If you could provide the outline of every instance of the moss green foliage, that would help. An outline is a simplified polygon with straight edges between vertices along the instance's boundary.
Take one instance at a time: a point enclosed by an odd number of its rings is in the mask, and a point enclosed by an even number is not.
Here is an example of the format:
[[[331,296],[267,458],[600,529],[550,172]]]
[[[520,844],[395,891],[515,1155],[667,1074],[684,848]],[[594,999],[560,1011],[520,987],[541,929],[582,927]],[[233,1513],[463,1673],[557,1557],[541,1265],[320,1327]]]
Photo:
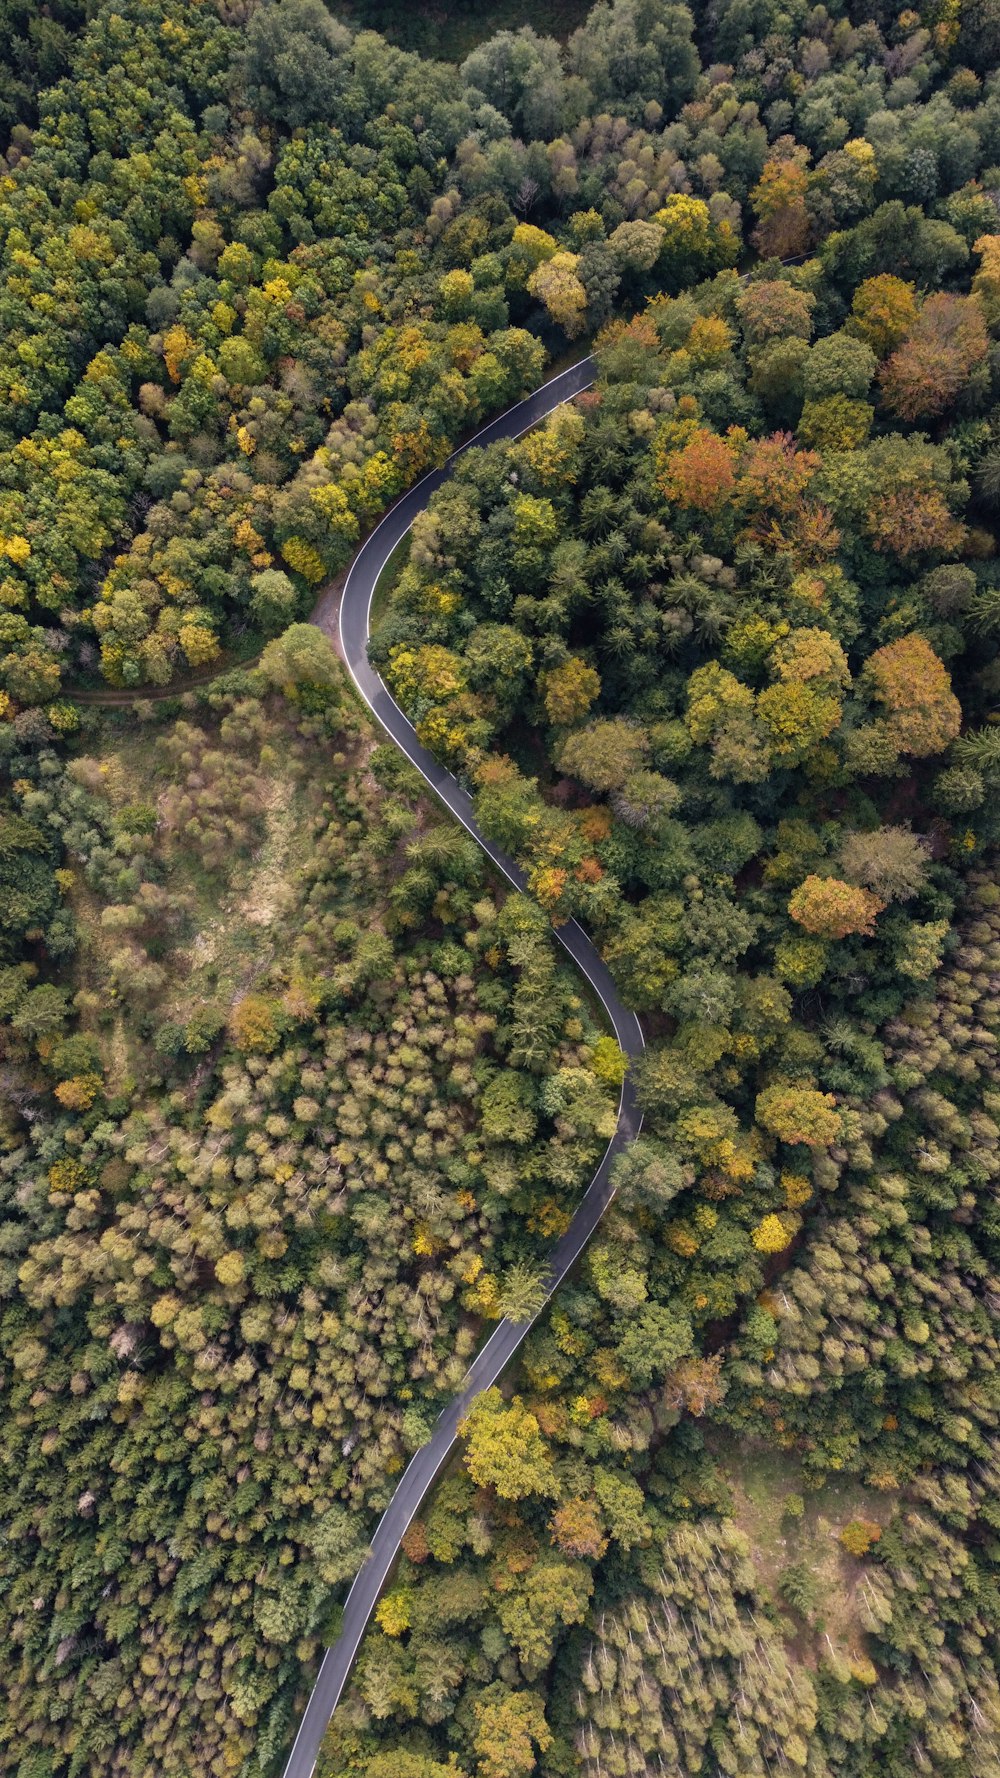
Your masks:
[[[324,1752],[324,1778],[627,1778],[803,1771],[810,1778],[996,1778],[1000,1765],[997,1316],[1000,969],[997,502],[1000,497],[1000,18],[993,0],[895,14],[878,5],[819,8],[602,0],[565,40],[503,29],[456,64],[419,59],[309,0],[102,0],[0,12],[0,725],[0,1009],[2,1020],[0,1767],[20,1778],[264,1777],[278,1770],[309,1680],[380,1511],[493,1319],[537,1314],[549,1252],[614,1128],[623,1061],[556,949],[550,922],[585,920],[650,1039],[634,1077],[645,1120],[585,1260],[525,1340],[516,1377],[472,1408],[455,1463],[415,1519]],[[474,790],[481,826],[524,862],[532,896],[501,898],[474,843],[431,810],[399,756],[376,742],[310,609],[390,502],[582,338],[595,340],[594,387],[521,441],[470,451],[418,521],[380,602],[372,655],[426,744]],[[106,716],[73,693],[96,677],[136,703]]]
[[[94,9],[93,0],[59,0],[40,8],[30,0],[5,0],[0,10],[0,64],[3,68],[4,88],[0,104],[0,130],[5,148],[12,150],[13,161],[30,142],[30,128],[37,120],[40,93],[64,76],[72,55],[75,36]]]
[[[337,14],[356,28],[372,29],[406,50],[458,62],[484,41],[502,33],[521,34],[526,32],[548,38],[565,39],[586,20],[589,8],[585,0],[542,0],[542,4],[529,5],[528,0],[493,0],[485,7],[477,0],[449,0],[445,7],[433,4],[433,0],[419,0],[416,5],[407,0],[348,0],[337,7]]]
[[[61,991],[24,964],[4,969],[5,1061],[33,1115],[8,1131],[0,1336],[8,1407],[3,1438],[7,1674],[3,1735],[36,1741],[55,1770],[83,1747],[91,1772],[102,1771],[109,1738],[175,1772],[280,1745],[301,1666],[315,1655],[327,1623],[332,1586],[354,1574],[370,1520],[464,1371],[480,1324],[543,1256],[613,1129],[615,1092],[590,1067],[601,1034],[555,962],[547,922],[526,903],[497,904],[475,845],[429,815],[408,773],[332,686],[268,693],[263,670],[217,682],[175,717],[137,719],[95,754],[76,749],[61,771],[46,751],[19,764],[33,820],[70,823],[77,866],[65,887],[83,937],[79,963]],[[70,1677],[100,1703],[86,1723],[52,1714],[48,1688]],[[545,1009],[535,1016],[532,974],[545,979]],[[516,1116],[491,1117],[501,1085]],[[200,1697],[226,1700],[205,1716]]]
[[[675,1360],[664,1390],[627,1371],[628,1336],[611,1315],[599,1246],[615,1245],[617,1291],[638,1250],[653,1254],[660,1217],[606,1224],[590,1257],[588,1287],[565,1293],[530,1343],[521,1386],[548,1438],[559,1505],[553,1514],[552,1479],[519,1506],[517,1532],[499,1492],[467,1522],[441,1541],[439,1515],[463,1510],[458,1481],[448,1483],[407,1544],[414,1629],[394,1658],[399,1676],[390,1711],[397,1725],[430,1721],[420,1659],[424,1638],[443,1636],[436,1600],[460,1595],[464,1573],[477,1577],[482,1649],[508,1685],[533,1681],[532,1655],[512,1635],[506,1595],[546,1584],[549,1565],[568,1556],[591,1576],[586,1636],[558,1641],[547,1716],[554,1742],[538,1768],[555,1773],[664,1765],[692,1771],[707,1746],[737,1772],[757,1772],[779,1734],[787,1761],[817,1774],[901,1772],[916,1748],[942,1772],[989,1774],[999,1728],[994,1315],[989,1296],[995,1254],[997,959],[1000,954],[999,892],[985,873],[973,872],[965,888],[953,954],[927,993],[878,1029],[885,1083],[871,1095],[845,1088],[837,1094],[849,1135],[832,1157],[842,1171],[837,1191],[809,1216],[803,1243],[714,1356]],[[370,1638],[353,1698],[331,1736],[330,1773],[351,1734],[369,1746],[385,1709],[370,1689],[387,1658]],[[465,1700],[484,1680],[455,1643],[446,1741],[464,1746]],[[641,1167],[633,1150],[621,1175],[626,1195]],[[805,1176],[785,1179],[786,1195],[802,1203]],[[693,1232],[708,1227],[704,1206],[689,1217]]]
[[[420,523],[373,652],[428,744],[476,784],[481,824],[519,856],[543,907],[588,923],[652,1038],[636,1080],[647,1120],[580,1277],[528,1341],[516,1391],[549,1442],[553,1473],[512,1511],[497,1485],[464,1555],[417,1537],[408,1553],[413,1627],[389,1657],[374,1634],[330,1748],[330,1774],[390,1734],[480,1772],[471,1714],[483,1685],[537,1686],[536,1650],[519,1644],[503,1593],[545,1585],[553,1560],[587,1567],[592,1589],[546,1646],[548,1744],[524,1768],[548,1774],[798,1768],[819,1774],[994,1773],[1000,1736],[992,1476],[996,1325],[993,1275],[995,842],[993,555],[997,210],[981,203],[972,162],[952,175],[935,152],[933,191],[906,185],[927,129],[949,132],[960,90],[979,129],[996,100],[953,67],[954,26],[911,41],[924,84],[860,106],[836,143],[818,118],[871,79],[885,96],[891,50],[870,21],[820,51],[810,25],[782,23],[795,65],[815,69],[794,95],[763,108],[777,40],[741,38],[734,14],[718,21],[712,50],[733,60],[733,80],[682,108],[673,142],[728,91],[761,109],[768,134],[749,177],[720,174],[762,259],[742,280],[702,259],[676,284],[659,254],[698,235],[694,196],[649,216],[657,285],[622,284],[644,307],[599,335],[595,390],[521,443],[470,454]],[[846,1478],[823,1531],[789,1516],[779,1550],[738,1491],[743,1452],[784,1452],[809,1491]],[[424,1639],[444,1636],[435,1589],[459,1590],[462,1568],[478,1579],[481,1658],[454,1658],[447,1716],[429,1742]],[[720,1425],[740,1435],[721,1463]],[[780,1467],[767,1484],[780,1521]]]

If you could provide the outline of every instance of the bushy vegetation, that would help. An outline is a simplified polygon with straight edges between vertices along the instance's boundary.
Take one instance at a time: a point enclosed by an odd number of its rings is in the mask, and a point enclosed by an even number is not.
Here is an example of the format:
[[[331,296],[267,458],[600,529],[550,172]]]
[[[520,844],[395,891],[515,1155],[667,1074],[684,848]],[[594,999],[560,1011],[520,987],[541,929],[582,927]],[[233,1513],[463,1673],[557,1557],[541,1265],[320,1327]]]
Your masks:
[[[647,234],[627,219],[673,203],[686,178],[680,156],[654,147],[665,106],[692,93],[697,69],[687,13],[675,7],[657,34],[647,82],[669,88],[641,108],[645,122],[599,116],[585,129],[584,112],[624,98],[594,62],[599,25],[586,25],[573,40],[581,72],[569,83],[532,33],[474,53],[461,71],[404,54],[367,32],[354,37],[314,0],[251,6],[245,32],[197,1],[147,0],[122,12],[103,6],[77,42],[71,75],[43,95],[37,129],[10,146],[0,214],[3,350],[0,354],[0,534],[4,538],[0,678],[13,707],[52,708],[64,679],[97,668],[113,685],[166,684],[176,672],[209,665],[247,624],[270,634],[309,609],[312,590],[347,561],[362,530],[409,481],[440,462],[463,431],[540,380],[545,346],[605,318],[623,277],[648,258]],[[733,204],[717,193],[709,233],[723,260],[734,256]],[[527,147],[515,134],[523,112],[544,139]],[[122,93],[123,114],[108,116],[108,93]]]
[[[7,1071],[19,1081],[21,1129],[7,1135],[3,1255],[5,1688],[3,1764],[112,1772],[122,1756],[165,1773],[245,1760],[264,1770],[281,1745],[298,1676],[330,1626],[331,1587],[353,1573],[394,1478],[461,1380],[483,1320],[521,1307],[537,1288],[542,1262],[614,1127],[617,1092],[605,1037],[560,969],[545,917],[521,899],[498,903],[474,843],[433,817],[409,772],[332,688],[315,680],[268,691],[289,666],[285,643],[270,646],[260,670],[218,682],[175,718],[137,717],[97,755],[75,750],[61,774],[48,750],[18,763],[32,820],[58,819],[75,862],[68,894],[84,937],[72,1024],[65,994],[22,964],[2,971]],[[309,630],[319,662],[338,671],[327,642]]]
[[[373,653],[422,737],[474,789],[482,827],[518,855],[552,918],[583,917],[655,1038],[638,1073],[644,1136],[619,1165],[619,1194],[572,1289],[529,1343],[516,1404],[544,1440],[516,1495],[467,1448],[469,1545],[411,1553],[407,1630],[373,1632],[326,1770],[355,1771],[385,1739],[470,1774],[684,1771],[987,1774],[998,1760],[996,1545],[985,1499],[994,1458],[993,1154],[995,745],[994,502],[997,208],[983,127],[994,99],[970,66],[956,71],[960,25],[902,20],[920,76],[885,102],[895,53],[872,22],[834,27],[812,15],[789,34],[784,87],[774,20],[679,114],[684,122],[733,95],[730,135],[747,130],[765,78],[788,96],[763,109],[769,139],[743,181],[718,181],[739,202],[758,260],[742,278],[716,257],[710,213],[649,211],[629,227],[637,254],[625,290],[642,309],[600,333],[595,390],[521,443],[470,454],[421,520]],[[868,1492],[839,1518],[834,1624],[815,1544],[788,1534],[783,1564],[737,1527],[738,1450],[787,1450],[809,1491],[846,1472]],[[423,1684],[425,1639],[448,1638],[435,1599],[460,1592],[462,1567],[480,1575],[480,1653],[458,1659],[439,1729]],[[551,1631],[536,1647],[502,1597],[506,1564],[513,1594],[552,1598]],[[603,1492],[610,1460],[637,1513],[622,1545]],[[722,1464],[709,1420],[740,1432]],[[971,159],[949,162],[960,111]],[[682,276],[670,282],[680,228],[691,243]],[[933,190],[909,184],[917,159],[933,173]]]
[[[479,44],[505,30],[517,32],[527,25],[540,35],[565,40],[585,21],[589,8],[586,0],[537,0],[533,6],[528,0],[492,0],[488,10],[474,0],[448,0],[446,7],[427,0],[348,0],[337,7],[337,15],[353,26],[375,30],[392,43],[425,56],[459,62]]]
[[[0,1375],[4,1391],[0,1766],[22,1778],[275,1771],[375,1519],[493,1319],[538,1309],[545,1261],[614,1127],[623,1060],[559,955],[550,924],[583,919],[650,1039],[635,1079],[645,1121],[587,1257],[526,1340],[516,1375],[472,1405],[454,1466],[415,1519],[324,1752],[324,1778],[643,1778],[673,1775],[996,1778],[1000,1765],[997,1419],[998,611],[994,532],[1000,488],[1000,27],[991,0],[928,7],[719,5],[698,18],[667,0],[602,0],[566,42],[501,30],[455,66],[410,55],[309,0],[111,0],[0,16],[5,160],[0,189],[0,995],[4,1016]],[[470,452],[418,521],[381,616],[371,655],[423,740],[474,793],[480,825],[524,863],[531,896],[503,899],[474,843],[439,816],[352,703],[330,644],[303,619],[389,502],[564,353],[594,342],[594,387],[520,442]],[[136,702],[108,714],[73,693],[98,678]]]
[[[498,1403],[468,1426],[465,1464],[407,1536],[407,1560],[389,1598],[406,1600],[406,1625],[383,1621],[368,1638],[354,1693],[330,1730],[325,1773],[376,1772],[385,1737],[434,1761],[454,1750],[463,1773],[575,1773],[707,1769],[752,1774],[776,1768],[819,1774],[995,1773],[1000,1723],[995,1475],[995,1269],[997,888],[976,872],[956,930],[960,944],[927,994],[866,1040],[882,1065],[878,1090],[837,1090],[842,1139],[783,1185],[798,1209],[811,1186],[822,1192],[790,1259],[779,1253],[733,1332],[707,1325],[663,1259],[664,1203],[675,1189],[659,1118],[622,1166],[623,1203],[606,1219],[579,1286],[564,1293],[528,1346],[516,1415],[531,1415],[537,1435],[516,1477],[476,1468],[484,1442],[501,1450]],[[716,1199],[705,1187],[684,1197],[689,1272],[722,1255]],[[503,1704],[507,1753],[492,1763],[479,1709]],[[509,1716],[531,1720],[534,1743],[514,1742]],[[654,1189],[638,1207],[631,1184],[639,1167]]]

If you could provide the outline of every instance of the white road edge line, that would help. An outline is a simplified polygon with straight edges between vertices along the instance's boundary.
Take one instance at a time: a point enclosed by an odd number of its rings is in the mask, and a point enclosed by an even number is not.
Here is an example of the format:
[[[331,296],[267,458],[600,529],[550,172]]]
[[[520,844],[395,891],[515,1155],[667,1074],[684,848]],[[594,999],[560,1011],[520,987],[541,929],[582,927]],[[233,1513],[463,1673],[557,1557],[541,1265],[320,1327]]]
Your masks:
[[[500,1321],[464,1375],[462,1390],[438,1413],[438,1422],[468,1386],[472,1371],[481,1364],[497,1339],[517,1329],[516,1351],[541,1314],[546,1310],[555,1292],[579,1256],[578,1252],[572,1256],[559,1275],[553,1275],[551,1287],[539,1308],[525,1323],[511,1323],[505,1319]],[[503,858],[495,856],[490,845],[458,810],[452,808],[438,787],[404,745],[388,730],[391,739],[448,811],[472,837],[518,893],[523,893],[521,885],[504,863]],[[579,1215],[605,1166],[618,1137],[625,1100],[625,1080],[622,1081],[615,1132],[610,1140],[574,1215]],[[394,503],[359,548],[344,583],[338,615],[338,628],[352,577],[362,557],[382,528],[392,517],[396,507]],[[620,1038],[618,1022],[612,1009],[605,1000],[600,988],[583,962],[573,956],[557,926],[553,932],[561,941],[569,959],[584,976],[604,1007],[616,1034]],[[501,434],[496,442],[510,443],[539,424],[560,406],[592,386],[592,378],[568,395],[555,402],[536,418],[531,419],[516,433]],[[518,401],[496,416],[449,456],[441,467],[446,471],[487,432],[520,406]],[[325,1650],[294,1741],[286,1762],[286,1773],[293,1764],[297,1747],[306,1725],[309,1705],[320,1681],[324,1666],[336,1647],[335,1642]],[[366,640],[370,633],[370,614],[376,588],[392,553],[410,529],[419,511],[425,510],[426,501],[387,552],[373,579],[366,608],[365,619]],[[373,1534],[368,1554],[355,1576],[343,1607],[345,1616],[355,1589],[374,1555],[374,1542],[385,1519],[384,1512]],[[588,361],[582,360],[559,373],[523,399],[527,403],[551,390],[563,379]],[[377,712],[355,674],[346,645],[343,649],[343,657],[358,694],[377,722],[382,726]],[[385,693],[413,741],[420,745],[414,728],[380,676],[376,674],[380,690]],[[392,1501],[403,1487],[408,1476],[430,1444],[429,1439],[413,1456],[396,1485],[386,1513],[391,1509]],[[377,1592],[381,1589],[399,1549],[398,1540],[387,1558],[383,1558]],[[400,1533],[400,1540],[426,1499],[426,1490],[417,1499],[408,1514]],[[438,477],[442,470],[432,470],[402,495],[400,499],[407,499],[429,481]],[[565,926],[572,926],[586,943],[592,943],[574,916]],[[640,1022],[635,1014],[630,1014],[640,1044],[644,1049],[645,1043]],[[453,1441],[432,1474],[430,1486],[453,1449]],[[606,1204],[598,1216],[598,1223],[614,1199],[616,1191],[612,1183]],[[643,1120],[640,1114],[632,1139],[639,1136]],[[318,1761],[318,1753],[309,1770],[311,1778]],[[329,1722],[340,1698],[339,1693],[330,1714]],[[456,789],[462,789],[453,778]],[[587,1245],[585,1240],[579,1252]],[[361,1636],[367,1626],[367,1618]]]

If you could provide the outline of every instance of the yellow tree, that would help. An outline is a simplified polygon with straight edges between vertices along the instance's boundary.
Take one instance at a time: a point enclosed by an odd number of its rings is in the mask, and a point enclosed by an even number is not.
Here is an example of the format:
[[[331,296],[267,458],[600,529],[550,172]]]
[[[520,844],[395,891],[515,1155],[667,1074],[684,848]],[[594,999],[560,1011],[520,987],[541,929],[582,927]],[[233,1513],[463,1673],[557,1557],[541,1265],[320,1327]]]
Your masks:
[[[792,1236],[781,1217],[774,1213],[770,1213],[763,1218],[753,1231],[752,1236],[753,1245],[760,1253],[773,1254],[784,1251],[790,1244]]]
[[[688,194],[674,193],[667,197],[663,207],[655,213],[653,220],[664,233],[659,263],[675,285],[682,285],[734,264],[738,255],[739,241],[731,223],[726,219],[716,221],[706,201]]]
[[[810,237],[810,221],[805,201],[808,184],[808,149],[794,147],[782,158],[772,157],[766,161],[759,181],[749,195],[758,220],[753,239],[763,257],[787,258],[804,253]]]
[[[551,415],[545,425],[536,428],[527,434],[519,446],[519,454],[544,488],[572,485],[576,481],[579,469],[579,453],[585,430],[585,419],[576,407],[564,405]]]
[[[530,294],[541,300],[552,318],[571,339],[578,336],[585,328],[587,300],[586,290],[577,273],[579,258],[576,254],[560,251],[541,263],[529,277],[527,287]]]
[[[578,657],[573,657],[542,676],[541,684],[547,714],[552,724],[569,725],[585,715],[600,692],[601,682],[596,670]]]
[[[543,1752],[551,1745],[552,1735],[547,1725],[541,1698],[532,1691],[513,1692],[500,1683],[488,1686],[475,1703],[477,1725],[474,1744],[478,1760],[477,1778],[519,1778],[535,1770],[535,1748]]]
[[[837,1140],[841,1130],[841,1120],[834,1095],[811,1087],[786,1082],[773,1084],[758,1095],[755,1111],[756,1122],[788,1144],[802,1144],[812,1148],[826,1147]]]
[[[974,244],[974,251],[981,257],[981,265],[973,280],[972,288],[981,301],[989,325],[994,328],[1000,320],[1000,234],[981,235]]]
[[[833,877],[825,878],[811,873],[793,892],[789,900],[788,911],[792,918],[808,932],[824,939],[840,939],[853,934],[871,936],[874,931],[874,920],[885,904],[868,890]]]
[[[878,649],[865,663],[864,676],[888,711],[886,722],[889,739],[899,752],[922,758],[942,751],[961,731],[962,709],[952,690],[949,672],[924,637],[914,632]]]
[[[515,228],[511,244],[511,260],[526,268],[524,278],[526,283],[528,273],[535,270],[543,262],[553,257],[558,251],[558,244],[554,237],[546,231],[528,223],[519,223]]]
[[[917,319],[917,303],[915,287],[892,274],[885,273],[866,280],[856,290],[852,304],[851,330],[867,342],[879,358],[886,358],[911,330]]]
[[[766,687],[757,698],[757,714],[767,730],[771,754],[776,763],[786,766],[802,763],[816,746],[836,729],[841,719],[842,707],[838,699],[800,682],[791,681]]]
[[[507,1406],[498,1388],[493,1386],[478,1397],[459,1430],[466,1443],[465,1461],[469,1473],[478,1486],[491,1486],[502,1499],[517,1500],[532,1494],[552,1495],[557,1491],[552,1460],[535,1417],[516,1395]]]

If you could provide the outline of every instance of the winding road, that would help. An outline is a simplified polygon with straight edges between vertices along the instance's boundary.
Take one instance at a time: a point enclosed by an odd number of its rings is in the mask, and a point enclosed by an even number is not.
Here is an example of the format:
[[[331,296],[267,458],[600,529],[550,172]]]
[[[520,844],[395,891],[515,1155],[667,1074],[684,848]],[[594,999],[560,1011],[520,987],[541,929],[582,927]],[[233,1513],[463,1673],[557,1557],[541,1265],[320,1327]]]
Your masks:
[[[567,369],[487,425],[450,457],[443,467],[425,476],[395,503],[361,547],[348,573],[339,605],[340,640],[344,656],[358,692],[393,741],[516,889],[525,889],[525,876],[515,862],[479,832],[471,798],[420,743],[412,726],[368,661],[367,646],[374,589],[390,556],[466,449],[519,436],[591,384],[595,361],[589,357]],[[413,1456],[376,1528],[369,1554],[355,1578],[346,1602],[340,1636],[325,1653],[284,1772],[284,1778],[312,1778],[326,1729],[339,1701],[369,1620],[400,1548],[401,1539],[455,1447],[459,1425],[478,1394],[495,1383],[525,1337],[533,1321],[500,1321],[466,1374],[460,1394],[441,1412],[428,1442]],[[583,1251],[615,1192],[610,1178],[613,1159],[637,1134],[642,1120],[628,1078],[622,1089],[616,1132],[568,1228],[551,1255],[546,1304]],[[575,919],[556,929],[561,944],[602,1000],[621,1048],[630,1057],[639,1056],[644,1046],[638,1018],[623,1005],[608,967]],[[339,621],[333,592],[321,598],[311,620],[330,635]]]

